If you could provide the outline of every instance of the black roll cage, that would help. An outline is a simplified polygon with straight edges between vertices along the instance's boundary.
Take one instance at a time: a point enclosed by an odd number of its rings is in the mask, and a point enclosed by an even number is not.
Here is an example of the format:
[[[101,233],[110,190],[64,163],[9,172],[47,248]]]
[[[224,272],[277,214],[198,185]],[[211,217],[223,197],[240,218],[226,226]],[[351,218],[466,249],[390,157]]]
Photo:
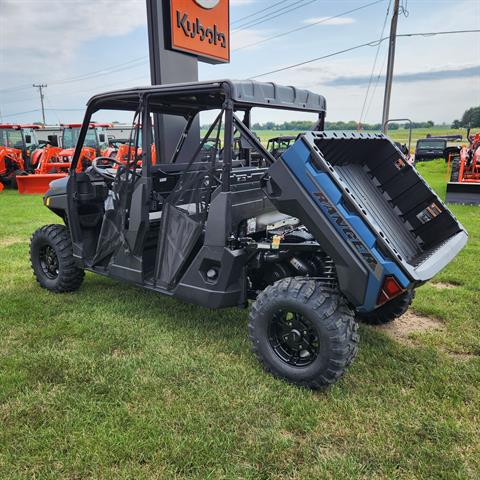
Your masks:
[[[80,157],[82,148],[93,114],[102,109],[108,109],[135,112],[134,117],[141,118],[140,125],[134,125],[134,129],[142,128],[142,161],[142,176],[149,177],[152,171],[150,146],[153,144],[151,114],[167,114],[181,116],[187,121],[178,141],[177,146],[169,163],[175,164],[196,117],[201,111],[218,110],[225,114],[224,133],[224,153],[222,165],[222,191],[230,191],[230,175],[232,166],[235,131],[239,132],[251,148],[257,151],[270,166],[275,160],[250,129],[251,110],[253,107],[318,113],[318,119],[314,130],[323,131],[325,122],[326,110],[324,98],[307,91],[298,91],[293,87],[283,87],[272,84],[263,84],[258,82],[237,82],[226,80],[217,82],[202,82],[131,89],[108,93],[96,96],[89,101],[76,146],[69,175],[75,178],[77,165]],[[255,99],[255,88],[272,88],[276,96],[273,100],[263,98],[257,93]],[[251,83],[253,87],[253,100],[238,92],[239,88]],[[281,89],[293,89],[294,95],[293,101],[287,102],[283,99]],[[218,118],[201,141],[195,155],[198,154],[214,129]],[[137,148],[138,135],[134,134],[135,152]],[[244,120],[238,118],[237,112],[244,112]],[[246,166],[250,166],[250,158],[247,154]],[[310,96],[314,98],[318,105],[310,101]],[[161,163],[157,160],[157,168],[161,169]],[[302,93],[304,99],[296,101]],[[162,141],[156,138],[155,142]]]

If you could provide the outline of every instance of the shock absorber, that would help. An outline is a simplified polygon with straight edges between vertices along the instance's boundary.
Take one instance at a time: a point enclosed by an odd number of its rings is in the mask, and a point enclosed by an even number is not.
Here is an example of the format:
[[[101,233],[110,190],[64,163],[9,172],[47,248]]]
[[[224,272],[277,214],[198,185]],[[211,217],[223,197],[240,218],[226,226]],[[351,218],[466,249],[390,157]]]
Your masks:
[[[289,263],[300,275],[309,276],[310,276],[314,274],[314,270],[304,261],[297,257],[293,256],[289,259]]]
[[[322,282],[327,287],[331,288],[335,288],[338,282],[335,264],[333,260],[326,254],[322,252],[322,253],[316,256],[316,261],[320,263],[321,267],[319,271],[320,275],[319,274],[318,280]]]

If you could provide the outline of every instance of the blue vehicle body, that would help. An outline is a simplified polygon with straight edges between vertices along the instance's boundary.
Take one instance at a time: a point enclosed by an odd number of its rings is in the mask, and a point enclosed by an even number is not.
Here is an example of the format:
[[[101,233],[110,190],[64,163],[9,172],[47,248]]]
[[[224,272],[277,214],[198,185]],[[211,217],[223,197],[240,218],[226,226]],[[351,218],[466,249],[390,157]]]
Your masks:
[[[384,283],[388,277],[393,277],[403,291],[412,290],[431,278],[447,264],[463,247],[468,239],[463,228],[391,141],[382,135],[309,132],[298,139],[270,169],[271,192],[278,191],[270,197],[279,210],[301,218],[316,237],[328,235],[317,239],[328,254],[336,260],[341,290],[360,313],[367,313],[377,308]],[[343,243],[341,251],[338,243]]]
[[[356,306],[358,310],[367,312],[375,309],[380,289],[386,276],[393,275],[405,290],[413,287],[413,281],[409,280],[396,263],[385,257],[377,247],[377,238],[365,223],[363,219],[355,212],[350,212],[345,206],[342,193],[327,172],[318,172],[312,164],[310,151],[303,142],[299,141],[283,155],[283,159],[293,173],[320,208],[328,220],[338,231],[345,241],[353,245],[358,245],[357,249],[364,258],[369,271],[368,276],[368,285],[364,304]],[[352,230],[361,242],[352,243]],[[345,230],[345,223],[352,229]],[[369,254],[373,257],[374,261],[370,258]]]

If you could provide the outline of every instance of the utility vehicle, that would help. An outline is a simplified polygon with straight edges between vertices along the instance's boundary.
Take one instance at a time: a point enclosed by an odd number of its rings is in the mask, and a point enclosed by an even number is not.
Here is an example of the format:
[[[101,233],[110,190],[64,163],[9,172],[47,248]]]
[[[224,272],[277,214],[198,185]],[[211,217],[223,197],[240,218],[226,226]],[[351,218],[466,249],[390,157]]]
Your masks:
[[[439,158],[444,158],[444,152],[447,147],[447,140],[443,138],[426,138],[424,139],[420,139],[417,141],[415,153],[415,161],[417,162],[433,160]]]
[[[480,132],[470,135],[470,128],[467,133],[467,138],[470,144],[457,149],[452,148],[448,157],[448,161],[449,171],[451,168],[450,180],[447,185],[446,198],[446,203],[456,203],[480,205]]]
[[[43,147],[40,151],[32,165],[33,169],[31,174],[19,177],[17,181],[19,193],[32,194],[43,194],[47,191],[51,181],[66,176],[71,166],[74,151],[81,128],[81,124],[61,124],[62,133],[61,140],[62,147],[55,146],[48,144]],[[109,156],[115,154],[115,149],[110,146],[105,128],[112,126],[109,124],[90,123],[80,156],[76,166],[77,171],[82,171],[89,167],[93,159],[99,156]]]
[[[388,322],[405,313],[416,289],[449,263],[467,242],[467,233],[390,140],[381,134],[324,133],[326,98],[310,91],[268,83],[224,80],[136,88],[97,95],[89,101],[68,177],[52,182],[43,203],[63,220],[66,225],[47,225],[37,230],[31,238],[30,253],[34,274],[41,286],[57,293],[78,290],[87,270],[208,308],[247,307],[251,301],[248,330],[254,353],[268,371],[293,383],[312,388],[324,388],[338,380],[356,356],[358,344],[357,319],[371,323]],[[129,161],[125,163],[109,157],[97,157],[84,173],[76,169],[92,116],[100,110],[131,111],[133,130]],[[256,107],[314,113],[319,118],[314,130],[303,134],[276,160],[250,131],[251,111]],[[159,153],[162,140],[152,119],[158,114],[183,119],[185,127],[170,158],[160,158],[152,165],[153,137]],[[207,112],[215,118],[203,138],[199,138],[197,115]],[[241,155],[233,160],[234,138],[242,136]],[[215,143],[206,162],[204,145],[211,137],[220,140]],[[253,152],[263,160],[251,166]]]
[[[273,157],[277,158],[281,156],[282,153],[286,151],[295,140],[297,138],[294,136],[278,136],[280,137],[269,138],[267,145],[267,150],[271,153]]]
[[[27,173],[38,156],[40,143],[37,138],[35,131],[41,127],[34,125],[0,124],[0,183],[17,189],[17,178]]]

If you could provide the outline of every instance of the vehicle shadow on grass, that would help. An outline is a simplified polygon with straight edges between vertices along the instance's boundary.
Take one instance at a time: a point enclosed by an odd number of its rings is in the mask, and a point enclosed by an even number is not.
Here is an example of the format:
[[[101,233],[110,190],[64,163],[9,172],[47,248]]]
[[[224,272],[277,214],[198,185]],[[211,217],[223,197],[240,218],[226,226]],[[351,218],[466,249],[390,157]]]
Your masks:
[[[146,358],[155,351],[160,355],[182,355],[186,359],[192,355],[204,366],[218,359],[245,370],[254,369],[257,381],[263,377],[270,386],[269,374],[263,374],[250,349],[247,326],[248,320],[248,309],[232,308],[216,310],[193,305],[138,287],[88,273],[79,291],[71,294],[53,294],[35,286],[30,299],[18,291],[8,290],[4,298],[5,304],[10,306],[9,317],[4,325],[26,348],[25,353],[42,348],[57,351],[79,343],[87,356],[93,358],[113,357],[117,358],[141,356]],[[401,344],[375,328],[360,325],[360,353],[338,386],[358,393],[365,392],[366,378],[371,380],[368,390],[372,390],[372,385],[399,384],[409,388],[418,383],[429,383],[433,368],[441,377],[443,368],[453,368],[453,361],[434,348],[422,344],[413,346]],[[469,361],[459,368],[470,370]],[[28,279],[29,287],[33,285],[33,279]]]
[[[202,339],[210,341],[215,340],[222,341],[235,340],[236,345],[241,339],[242,343],[247,337],[248,310],[234,307],[225,309],[212,309],[187,303],[172,297],[106,278],[88,275],[79,292],[87,297],[89,302],[100,295],[102,305],[110,302],[110,308],[122,315],[128,315],[133,321],[138,320],[144,321],[177,331],[181,330],[187,338],[193,334],[199,341],[199,335]]]
[[[250,351],[247,328],[248,318],[248,309],[232,308],[218,310],[192,305],[173,298],[111,280],[89,276],[82,288],[88,296],[88,291],[102,291],[102,302],[108,302],[108,297],[115,297],[121,288],[125,303],[116,306],[133,320],[147,322],[162,330],[173,332],[187,344],[200,345],[215,349],[220,353],[225,352],[242,358],[253,366],[256,362]],[[358,356],[339,385],[344,383],[357,386],[359,391],[363,390],[366,378],[377,382],[379,388],[386,383],[398,383],[410,388],[418,382],[427,382],[432,373],[432,365],[440,366],[446,361],[437,350],[426,346],[411,346],[401,344],[389,337],[383,332],[368,326],[360,325],[360,347]]]

